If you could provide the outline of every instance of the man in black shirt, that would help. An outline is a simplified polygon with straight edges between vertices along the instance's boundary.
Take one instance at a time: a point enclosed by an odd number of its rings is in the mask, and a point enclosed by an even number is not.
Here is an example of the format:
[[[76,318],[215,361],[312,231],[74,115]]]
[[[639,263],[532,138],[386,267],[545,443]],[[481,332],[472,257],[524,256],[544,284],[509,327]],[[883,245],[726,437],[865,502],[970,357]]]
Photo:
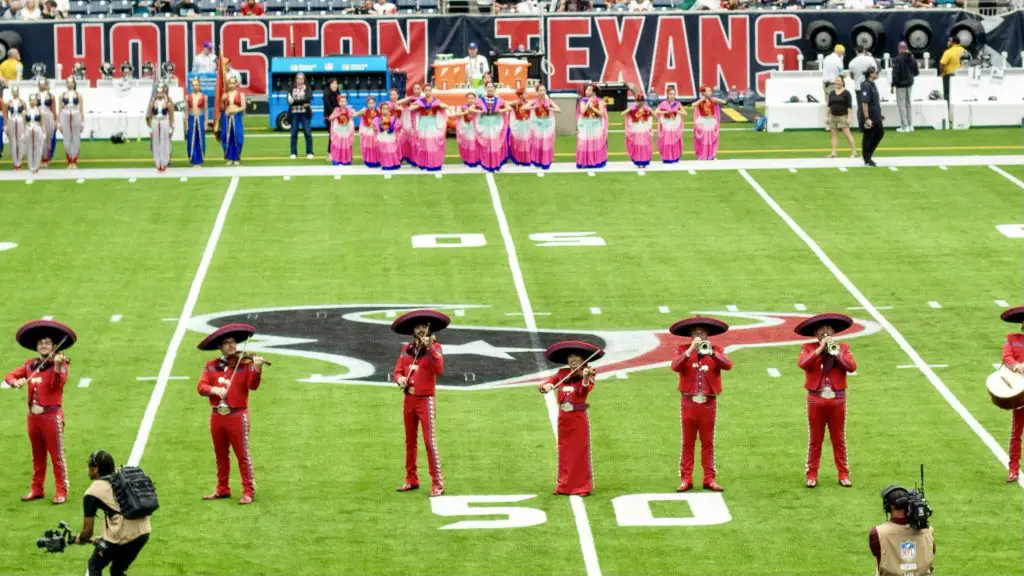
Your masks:
[[[75,537],[75,544],[84,544],[92,541],[97,512],[102,511],[104,516],[101,537],[95,540],[94,552],[88,563],[88,576],[101,576],[104,569],[109,565],[111,576],[123,576],[148,541],[151,528],[149,517],[131,519],[123,517],[110,483],[107,478],[115,473],[115,462],[110,454],[100,450],[90,455],[88,466],[89,477],[93,480],[83,499],[84,514],[82,531]]]
[[[297,154],[297,137],[300,125],[304,134],[307,159],[314,159],[312,137],[310,128],[312,91],[306,84],[304,74],[300,72],[296,75],[294,84],[288,95],[288,101],[290,109],[290,145],[291,159],[295,159]]]
[[[874,81],[877,77],[877,70],[872,67],[867,70],[865,79],[860,88],[859,97],[858,118],[863,135],[862,142],[862,155],[864,159],[865,165],[875,167],[876,163],[872,159],[873,155],[884,135],[883,118],[881,114],[879,93]]]
[[[909,50],[906,42],[900,42],[898,46],[899,53],[892,63],[892,86],[896,96],[897,103],[900,120],[900,127],[897,132],[913,132],[913,126],[911,94],[915,76],[920,72],[916,60]]]

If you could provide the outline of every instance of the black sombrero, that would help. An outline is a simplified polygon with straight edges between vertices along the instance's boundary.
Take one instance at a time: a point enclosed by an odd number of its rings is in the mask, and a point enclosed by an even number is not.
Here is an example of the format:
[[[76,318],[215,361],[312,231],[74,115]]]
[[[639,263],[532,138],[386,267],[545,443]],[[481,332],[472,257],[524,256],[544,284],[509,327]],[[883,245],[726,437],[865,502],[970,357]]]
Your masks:
[[[545,352],[545,356],[549,361],[559,364],[567,364],[569,355],[576,354],[585,360],[593,361],[598,360],[604,356],[604,351],[598,347],[589,343],[581,341],[560,341],[548,347]]]
[[[394,320],[391,325],[391,329],[398,334],[408,335],[412,335],[416,325],[427,324],[431,333],[435,333],[441,331],[449,325],[451,321],[450,317],[440,312],[432,310],[416,310],[405,313]]]
[[[1000,317],[1003,321],[1013,323],[1019,323],[1024,322],[1024,306],[1020,306],[1008,309],[1001,314]]]
[[[218,350],[224,339],[233,338],[238,343],[244,342],[250,338],[255,334],[256,330],[254,326],[243,323],[231,323],[216,330],[205,337],[198,345],[199,350],[209,351]]]
[[[67,350],[77,342],[77,335],[72,329],[63,323],[47,320],[35,320],[25,324],[16,332],[16,341],[25,348],[35,351],[38,341],[44,338],[49,338],[55,346],[62,343],[60,350]]]
[[[670,333],[679,336],[691,336],[691,331],[695,328],[704,328],[709,337],[722,334],[728,331],[729,327],[727,323],[713,318],[698,316],[676,321],[669,329]]]
[[[805,320],[795,327],[794,331],[800,335],[814,337],[816,331],[820,326],[825,325],[831,326],[837,334],[851,327],[854,322],[852,318],[843,314],[837,313],[824,313],[812,317]]]

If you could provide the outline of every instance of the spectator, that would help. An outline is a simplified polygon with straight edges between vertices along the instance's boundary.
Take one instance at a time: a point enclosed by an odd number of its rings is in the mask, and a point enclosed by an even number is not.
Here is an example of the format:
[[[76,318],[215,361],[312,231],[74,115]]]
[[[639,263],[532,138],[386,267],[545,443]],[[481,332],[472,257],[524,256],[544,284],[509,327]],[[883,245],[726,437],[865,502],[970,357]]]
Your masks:
[[[240,73],[231,66],[230,61],[226,61],[225,64],[225,85],[230,79],[234,78],[238,83],[240,89],[241,86],[241,78]]]
[[[592,10],[592,4],[591,0],[560,0],[558,10],[560,12],[588,12]]]
[[[23,76],[23,66],[21,62],[20,51],[16,48],[11,48],[8,52],[6,60],[0,64],[0,76],[8,85],[13,82],[22,80]]]
[[[962,56],[966,51],[962,48],[959,37],[954,35],[949,37],[947,43],[947,48],[944,52],[940,60],[940,73],[943,79],[943,91],[944,99],[949,102],[950,80],[960,67]]]
[[[339,89],[338,79],[334,78],[330,78],[323,93],[323,115],[326,124],[330,124],[329,120],[336,107],[338,107]],[[328,154],[330,154],[331,143],[328,137]]]
[[[0,19],[13,19],[17,8],[13,6],[13,2],[10,0],[0,0]]]
[[[245,0],[240,10],[241,16],[263,16],[265,12],[264,6],[255,0]]]
[[[932,8],[934,5],[933,0],[912,0],[912,8]]]
[[[295,77],[294,84],[287,97],[289,105],[290,119],[290,141],[291,159],[296,159],[297,151],[297,137],[300,126],[304,134],[307,159],[314,159],[310,127],[312,92],[305,82],[305,75],[300,72]]]
[[[196,5],[194,0],[180,0],[173,10],[180,16],[192,16],[196,14]]]
[[[42,19],[47,20],[52,20],[62,18],[57,9],[57,4],[55,0],[45,0],[42,6]]]
[[[911,95],[914,78],[918,75],[919,71],[916,59],[909,51],[906,42],[900,42],[898,46],[898,54],[892,62],[892,86],[896,96],[897,103],[900,120],[900,127],[896,132],[914,132],[913,124]]]
[[[857,46],[857,56],[849,63],[849,70],[854,83],[853,87],[854,91],[859,91],[866,75],[866,71],[871,68],[878,69],[877,63],[867,48],[863,46]]]
[[[373,5],[371,0],[364,0],[361,4],[348,9],[344,11],[346,14],[361,15],[371,15],[373,12]]]
[[[645,12],[653,10],[653,5],[651,0],[630,0],[628,7],[630,12]]]
[[[209,42],[204,42],[201,52],[195,55],[193,59],[192,73],[213,73],[217,72],[217,60],[215,55],[212,51],[212,44]]]
[[[844,67],[844,63],[845,47],[841,44],[837,44],[834,48],[833,53],[823,59],[822,66],[822,76],[825,102],[827,102],[831,93],[833,92],[835,80],[840,76]],[[826,122],[826,130],[830,130],[827,123],[828,115],[826,110],[825,120]]]
[[[376,0],[373,4],[373,12],[378,15],[395,15],[397,12],[397,6],[394,4],[386,0]]]
[[[42,12],[37,0],[26,0],[25,4],[18,13],[18,19],[25,21],[36,21],[42,19]]]
[[[473,87],[476,88],[482,85],[483,76],[488,73],[490,69],[488,61],[483,55],[479,54],[478,45],[474,42],[470,42],[468,46],[466,71]]]
[[[831,134],[831,158],[836,158],[837,150],[838,132],[842,131],[849,145],[851,158],[856,158],[855,143],[850,128],[852,123],[853,107],[853,101],[849,91],[845,89],[845,83],[841,75],[834,83],[834,90],[830,93],[826,103],[826,113],[827,121]]]
[[[171,15],[172,7],[170,0],[153,0],[153,2],[150,6],[149,10],[152,15]]]

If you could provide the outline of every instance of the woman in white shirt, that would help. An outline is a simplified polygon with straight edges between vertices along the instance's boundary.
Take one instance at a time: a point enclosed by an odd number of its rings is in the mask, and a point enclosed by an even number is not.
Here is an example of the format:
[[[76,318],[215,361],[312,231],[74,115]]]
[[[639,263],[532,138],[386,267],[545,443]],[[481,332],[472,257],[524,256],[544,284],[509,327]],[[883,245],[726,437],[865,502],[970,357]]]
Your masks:
[[[42,20],[42,13],[37,0],[27,0],[26,3],[18,13],[18,19],[25,21]]]
[[[651,0],[630,0],[629,5],[629,12],[643,12],[650,11],[654,8]]]

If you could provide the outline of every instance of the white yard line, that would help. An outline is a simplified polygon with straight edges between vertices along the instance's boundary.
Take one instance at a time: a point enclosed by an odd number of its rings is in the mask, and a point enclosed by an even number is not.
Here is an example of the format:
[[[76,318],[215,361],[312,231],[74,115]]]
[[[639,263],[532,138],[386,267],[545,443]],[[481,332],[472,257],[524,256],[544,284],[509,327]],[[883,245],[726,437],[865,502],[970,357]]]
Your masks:
[[[84,176],[90,180],[103,179],[168,179],[179,180],[183,176],[192,179],[245,177],[294,177],[381,176],[383,171],[362,166],[301,165],[246,165],[239,167],[215,166],[211,165],[202,169],[187,167],[171,168],[161,173],[151,168],[94,168],[75,170],[48,169],[32,176],[32,180],[76,180]],[[670,164],[655,163],[645,168],[646,172],[677,172],[759,170],[836,169],[840,166],[859,169],[864,166],[861,159],[800,158],[780,159],[765,158],[704,161],[691,160]],[[996,156],[910,156],[879,159],[884,165],[910,168],[940,165],[955,166],[1024,165],[1024,155],[1000,155]],[[636,167],[630,161],[615,161],[594,172],[600,173],[623,172],[636,172]],[[483,175],[482,169],[453,164],[444,165],[443,173],[451,175]],[[557,162],[546,172],[586,174],[572,162]],[[26,182],[26,172],[1,171],[0,182]],[[506,165],[501,174],[537,174],[537,168]],[[406,167],[391,173],[395,177],[427,176],[433,174]],[[1021,182],[1011,175],[1004,174],[1017,183]],[[1005,173],[996,166],[992,166],[999,173]]]
[[[534,343],[533,348],[540,348],[540,342],[536,320],[523,277],[514,243],[493,174],[487,172],[486,179],[501,235],[503,239],[510,269],[527,330],[531,333]],[[601,573],[592,532],[583,500],[580,496],[570,496],[569,499],[574,516],[587,576],[600,576]],[[553,433],[557,442],[558,433],[557,428],[558,409],[554,396],[549,393],[544,396]]]
[[[838,267],[815,241],[804,230],[764,189],[746,170],[740,170],[740,174],[763,200],[811,250],[823,264],[858,302],[890,335],[910,359],[915,367],[920,370],[931,384],[991,451],[1005,468],[1008,468],[1009,456],[994,438],[967,409],[905,338],[866,297]],[[1024,477],[1018,483],[1024,489]]]
[[[1009,173],[1003,170],[995,165],[989,165],[989,168],[1002,176],[1019,187],[1019,188],[1024,189],[1024,184],[1021,180]]]
[[[240,179],[236,176],[231,179],[213,226],[200,262],[178,320],[176,328],[166,352],[150,399],[138,431],[136,439],[126,465],[131,466],[138,466],[146,447],[157,413],[168,383],[178,351],[187,331],[187,324],[193,314],[203,282],[207,273],[220,237]]]
[[[1009,307],[1009,303],[1005,300],[994,300],[995,305],[1003,308],[1007,308]]]
[[[84,377],[79,380],[77,387],[80,388],[88,388],[90,385],[93,379]]]

